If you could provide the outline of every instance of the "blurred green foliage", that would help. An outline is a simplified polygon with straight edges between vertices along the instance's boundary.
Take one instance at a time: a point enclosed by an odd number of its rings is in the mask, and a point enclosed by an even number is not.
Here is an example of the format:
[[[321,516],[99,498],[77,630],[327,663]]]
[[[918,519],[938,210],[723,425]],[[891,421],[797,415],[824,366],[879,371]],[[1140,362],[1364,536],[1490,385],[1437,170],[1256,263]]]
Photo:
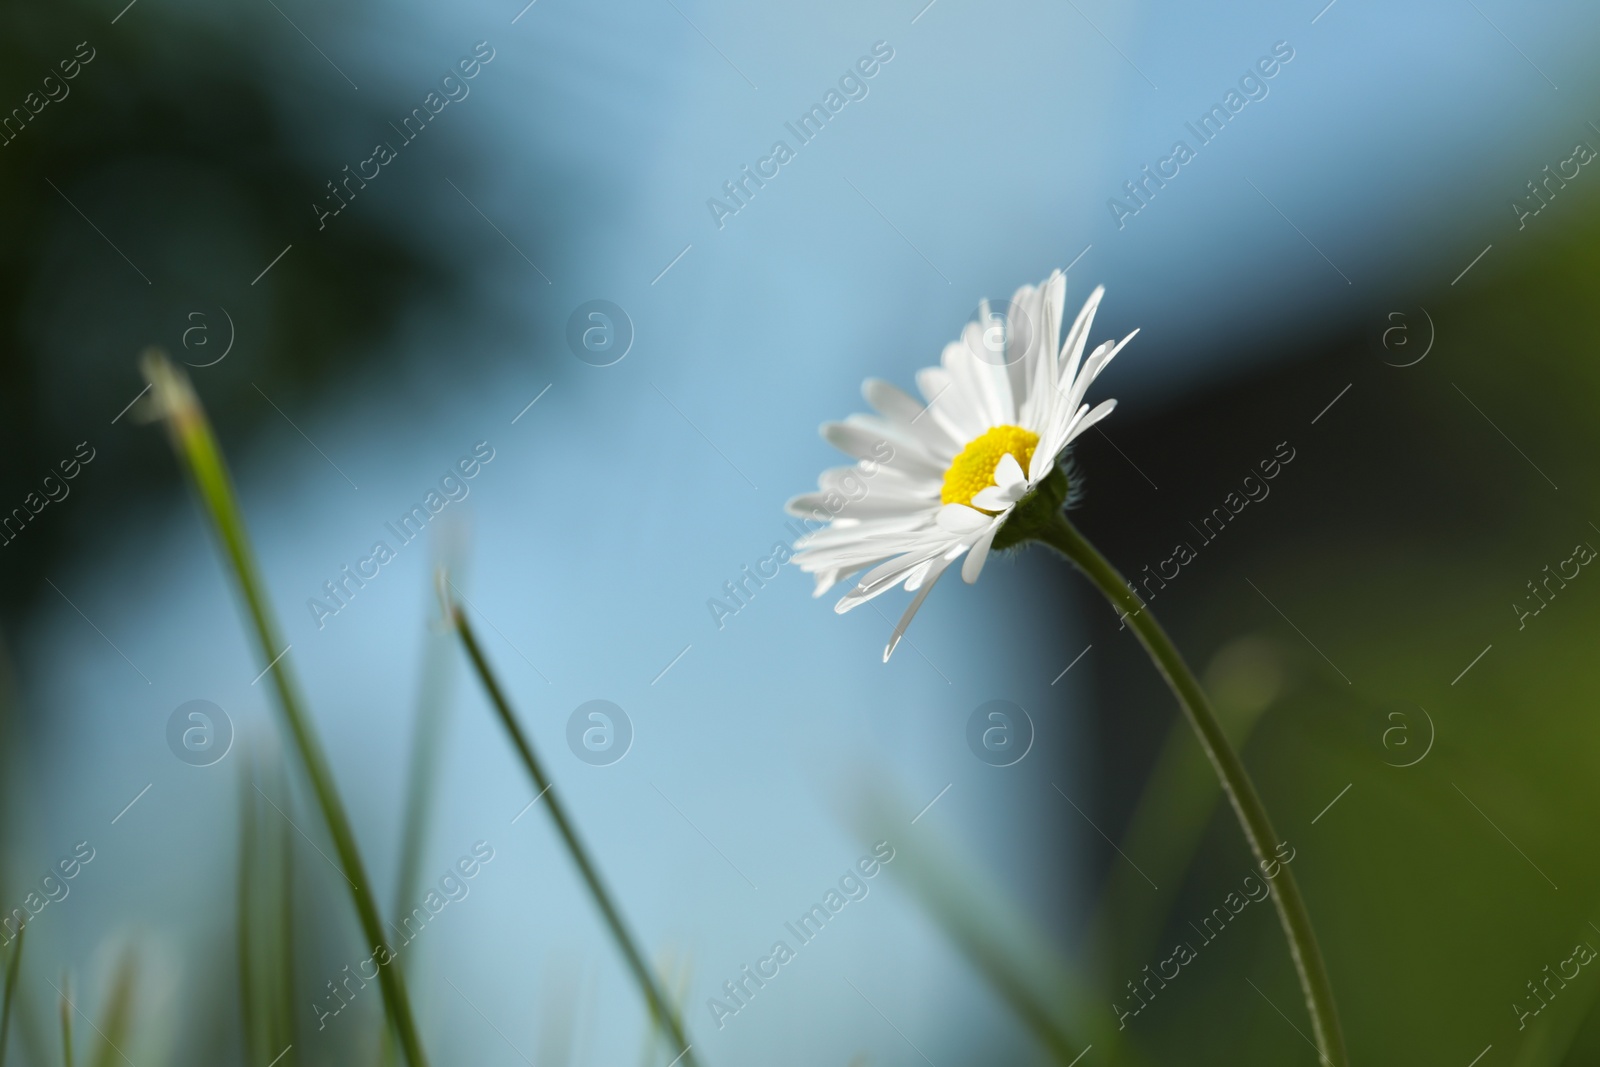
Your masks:
[[[1247,342],[1321,357],[1293,360],[1143,421],[1118,419],[1116,443],[1161,486],[1152,490],[1106,442],[1090,440],[1079,455],[1095,478],[1078,522],[1130,577],[1186,539],[1200,556],[1150,602],[1194,664],[1238,656],[1241,639],[1263,654],[1226,684],[1273,694],[1243,752],[1282,836],[1297,849],[1295,865],[1329,962],[1354,1063],[1469,1063],[1492,1043],[1491,1063],[1586,1064],[1600,1060],[1600,1021],[1591,1014],[1600,976],[1587,967],[1521,1028],[1519,1011],[1540,1007],[1529,987],[1570,956],[1576,941],[1600,946],[1600,858],[1586,838],[1600,813],[1597,639],[1600,635],[1600,577],[1586,568],[1525,621],[1511,605],[1538,606],[1526,582],[1543,579],[1583,541],[1600,547],[1594,498],[1600,332],[1587,298],[1600,274],[1600,213],[1570,202],[1568,230],[1504,241],[1460,283],[1421,296],[1438,334],[1428,358],[1406,369],[1386,365],[1372,343],[1259,337]],[[1128,812],[1111,832],[1147,871],[1184,863],[1197,845],[1175,900],[1162,900],[1112,852],[1106,858],[1111,913],[1140,915],[1087,931],[1102,942],[1095,981],[1107,1004],[1172,951],[1251,869],[1244,842],[1214,783],[1193,773],[1199,754],[1165,688],[1109,614],[1097,629],[1098,772],[1108,807]],[[1268,908],[1248,908],[1128,1025],[1128,1038],[1151,1062],[1218,1065],[1316,1063],[1282,934]],[[1208,545],[1191,530],[1251,466],[1287,439],[1297,458]],[[1368,300],[1372,319],[1351,332],[1379,335],[1390,313],[1418,299]],[[1165,797],[1167,823],[1153,827],[1144,797]],[[1349,383],[1352,390],[1312,426],[1311,420]],[[1187,779],[1188,799],[1176,803],[1174,779]]]

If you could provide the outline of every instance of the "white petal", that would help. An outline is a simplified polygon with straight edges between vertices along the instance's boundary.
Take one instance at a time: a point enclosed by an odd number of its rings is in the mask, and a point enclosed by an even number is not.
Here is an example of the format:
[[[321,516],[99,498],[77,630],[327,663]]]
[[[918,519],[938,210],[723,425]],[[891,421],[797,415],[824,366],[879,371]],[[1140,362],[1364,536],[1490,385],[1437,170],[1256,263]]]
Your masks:
[[[1026,477],[1014,455],[1008,452],[1003,454],[994,471],[995,483],[1002,488],[1008,488],[1018,483],[1025,482]]]
[[[910,623],[948,564],[947,560],[941,559],[936,561],[893,632],[884,652],[883,661],[887,663]]]
[[[990,512],[1007,511],[1021,496],[1011,488],[1005,488],[998,486],[989,486],[982,490],[974,496],[971,503],[973,507]]]
[[[820,597],[839,580],[840,574],[838,569],[817,572],[815,576],[815,587],[812,594],[814,598]]]
[[[1030,377],[1029,394],[1023,408],[1024,425],[1035,429],[1048,424],[1055,403],[1059,368],[1053,353],[1059,335],[1065,291],[1065,277],[1056,271],[1042,286],[1038,346]]]
[[[950,373],[944,367],[928,367],[918,371],[916,376],[918,387],[928,401],[926,419],[932,419],[952,441],[957,451],[969,441],[983,432],[984,427],[973,428],[963,422],[953,402],[953,396],[958,390]]]
[[[931,519],[933,511],[901,520],[866,520],[854,525],[835,524],[804,536],[796,544],[801,548],[794,558],[808,571],[848,563],[861,567],[900,553],[950,539]]]
[[[933,559],[919,566],[905,579],[904,589],[909,592],[917,592],[937,561]]]
[[[997,322],[992,320],[989,302],[985,299],[980,305],[978,321],[983,324],[986,331],[999,327],[1003,332],[999,352],[993,352],[985,344],[980,359],[986,373],[991,380],[991,387],[997,400],[997,416],[999,424],[1014,424],[1017,418],[1014,387],[1009,364],[1012,360],[1014,312]]]
[[[993,425],[991,398],[982,376],[974,366],[977,362],[961,339],[944,346],[941,355],[941,365],[950,375],[951,385],[941,396],[937,407],[964,432],[963,443],[979,435]]]
[[[973,415],[982,422],[985,429],[1003,422],[1003,409],[995,377],[990,372],[1000,360],[1000,353],[990,353],[987,349],[984,336],[984,327],[977,322],[968,322],[957,342],[946,345],[941,355],[941,364],[951,372],[959,390],[968,401]],[[996,360],[995,364],[988,363],[985,358]]]
[[[1075,379],[1094,315],[1104,294],[1104,286],[1099,286],[1093,291],[1081,310],[1065,340],[1061,351],[1062,363],[1060,381],[1070,382]]]
[[[918,419],[925,407],[902,390],[890,383],[880,379],[870,378],[863,382],[862,391],[864,399],[887,418],[908,423]]]
[[[1066,434],[1062,443],[1062,447],[1074,440],[1092,426],[1110,414],[1116,405],[1116,399],[1109,399],[1102,402],[1076,419]]]
[[[887,423],[870,416],[857,414],[849,416],[844,422],[829,422],[820,427],[822,435],[827,442],[846,454],[859,460],[877,462],[914,472],[942,477],[945,465],[937,460],[919,443],[912,438],[896,431]]]
[[[1001,522],[996,522],[993,527],[976,541],[964,560],[961,573],[964,581],[968,584],[975,583],[980,575],[993,541],[1001,526]]]
[[[831,492],[819,492],[800,495],[790,500],[785,506],[789,514],[821,521],[846,522],[853,519],[892,518],[903,516],[915,511],[932,511],[938,507],[939,486],[931,486],[923,493],[916,496],[885,491],[875,493],[871,491],[854,499],[849,499]]]
[[[1111,361],[1140,331],[1136,329],[1116,344],[1108,341],[1097,347],[1084,364],[1074,381],[1064,383],[1067,410],[1075,409],[1082,401],[1089,387]]]
[[[1042,293],[1033,285],[1024,285],[1017,289],[1012,299],[1010,319],[1014,325],[1008,330],[1007,345],[1007,374],[1013,394],[1016,418],[1025,420],[1029,414],[1028,399],[1031,389],[1036,362],[1041,353],[1054,352],[1054,337],[1047,340],[1041,335],[1044,328]]]
[[[907,553],[883,563],[863,577],[856,587],[834,605],[836,613],[843,614],[912,578],[920,578],[928,563],[939,555],[947,547],[942,542],[931,549]]]
[[[938,524],[942,529],[958,534],[967,534],[974,533],[981,529],[990,521],[990,517],[966,505],[951,503],[941,508],[938,514]]]
[[[1058,439],[1062,435],[1060,431],[1053,431],[1049,426],[1040,435],[1040,440],[1030,460],[1028,475],[1029,482],[1035,484],[1043,480],[1049,473],[1061,448]]]
[[[861,425],[844,422],[827,422],[820,427],[821,435],[829,444],[853,458],[864,460],[876,460],[883,447],[890,444],[883,433],[875,433]]]
[[[950,380],[948,373],[941,367],[926,367],[919,370],[916,374],[916,382],[927,403],[932,404],[949,384]]]
[[[953,456],[963,442],[954,442],[948,433],[935,419],[926,417],[926,408],[908,394],[888,382],[876,379],[868,379],[863,383],[862,392],[867,401],[882,414],[883,418],[899,435],[915,439],[925,451],[946,462]]]

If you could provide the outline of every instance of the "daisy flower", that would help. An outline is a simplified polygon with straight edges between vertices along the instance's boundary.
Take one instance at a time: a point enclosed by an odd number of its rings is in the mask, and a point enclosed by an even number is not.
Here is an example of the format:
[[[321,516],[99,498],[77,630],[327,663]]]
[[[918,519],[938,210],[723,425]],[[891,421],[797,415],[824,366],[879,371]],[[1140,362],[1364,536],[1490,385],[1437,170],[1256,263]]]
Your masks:
[[[991,550],[1021,543],[1036,522],[1053,516],[1067,498],[1069,486],[1062,460],[1073,440],[1112,411],[1114,399],[1090,407],[1083,399],[1089,385],[1133,336],[1100,345],[1084,359],[1087,336],[1104,289],[1098,287],[1089,297],[1060,345],[1066,279],[1058,270],[1040,285],[1019,288],[1005,316],[995,316],[986,302],[958,340],[945,346],[939,366],[922,369],[915,377],[926,406],[888,382],[868,378],[862,393],[879,415],[856,414],[821,427],[823,438],[858,462],[822,473],[817,492],[796,496],[785,505],[791,514],[828,523],[797,541],[793,560],[815,577],[819,597],[841,578],[867,571],[835,607],[842,614],[901,584],[915,594],[883,652],[886,663],[937,580],[959,558],[963,580],[975,583]]]
[[[866,571],[835,607],[842,614],[898,585],[915,594],[883,653],[886,662],[936,582],[957,558],[965,581],[976,581],[990,552],[1035,539],[1062,554],[1101,592],[1141,642],[1184,710],[1263,871],[1282,845],[1242,760],[1231,745],[1198,679],[1136,591],[1066,517],[1062,505],[1070,501],[1072,471],[1063,461],[1072,441],[1111,412],[1116,401],[1084,404],[1087,388],[1134,335],[1100,345],[1084,359],[1087,336],[1104,290],[1095,289],[1061,340],[1066,278],[1057,270],[1040,286],[1019,288],[1005,316],[995,317],[986,303],[958,341],[944,347],[940,367],[926,368],[916,375],[926,406],[887,382],[867,380],[862,393],[879,415],[857,415],[821,427],[824,438],[858,462],[822,473],[819,490],[788,501],[789,512],[819,522],[820,527],[797,541],[791,558],[817,577],[818,596],[844,577]],[[1304,996],[1320,1058],[1331,1067],[1349,1065],[1329,976],[1295,877],[1284,865],[1271,895]]]

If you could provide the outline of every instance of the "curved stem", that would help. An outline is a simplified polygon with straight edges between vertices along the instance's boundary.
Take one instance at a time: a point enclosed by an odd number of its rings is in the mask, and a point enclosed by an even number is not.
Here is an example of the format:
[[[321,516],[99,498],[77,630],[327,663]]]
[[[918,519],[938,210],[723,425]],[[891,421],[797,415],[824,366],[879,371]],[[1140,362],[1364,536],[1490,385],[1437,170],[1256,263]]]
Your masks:
[[[1113,566],[1061,514],[1033,534],[1034,538],[1062,553],[1088,577],[1132,628],[1176,696],[1214,768],[1258,864],[1273,862],[1273,851],[1278,841],[1264,806],[1243,763],[1228,740],[1201,686],[1169,637]],[[1280,862],[1272,898],[1286,937],[1312,1022],[1321,1059],[1331,1067],[1347,1067],[1348,1061],[1328,974],[1302,897],[1289,866]]]
[[[535,800],[543,796],[552,820],[650,1008],[676,1046],[677,1060],[685,1067],[698,1067],[679,1017],[654,977],[594,864],[547,773],[512,710],[508,700],[482,650],[473,629],[451,595],[453,588],[441,571],[440,590],[449,623],[457,631],[468,656],[499,717],[538,791]]]

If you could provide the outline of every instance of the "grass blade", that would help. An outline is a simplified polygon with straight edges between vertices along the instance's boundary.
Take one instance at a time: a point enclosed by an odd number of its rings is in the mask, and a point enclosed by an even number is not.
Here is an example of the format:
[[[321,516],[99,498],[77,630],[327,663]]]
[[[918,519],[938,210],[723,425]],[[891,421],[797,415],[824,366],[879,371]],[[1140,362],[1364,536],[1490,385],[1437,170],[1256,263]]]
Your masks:
[[[6,1058],[13,1002],[18,980],[26,926],[18,930],[14,948],[7,968],[3,1007],[0,1007],[0,1067],[4,1067]]]
[[[152,387],[151,401],[166,424],[175,453],[189,475],[198,498],[213,527],[227,565],[235,580],[267,673],[271,673],[283,716],[333,843],[367,944],[377,947],[387,944],[380,915],[352,828],[329,765],[293,677],[285,643],[271,609],[223,455],[197,397],[186,376],[163,355],[152,350],[140,363]],[[391,965],[378,968],[384,1007],[411,1067],[427,1067],[400,969]]]
[[[893,840],[896,855],[891,874],[1026,1027],[1055,1064],[1076,1064],[1089,1047],[1100,1048],[1099,1056],[1121,1044],[1104,1019],[1083,1009],[1089,997],[1082,982],[1064,958],[1050,948],[1050,941],[1009,898],[1003,889],[982,874],[982,866],[939,839],[930,829],[913,837],[894,833],[892,827],[910,825],[911,811],[898,795],[883,785],[865,786],[858,802],[858,825],[870,838]]]
[[[431,626],[426,630],[413,726],[406,792],[406,807],[401,829],[401,849],[392,916],[397,921],[421,892],[422,864],[439,767],[442,761],[444,729],[455,660],[448,632]],[[461,559],[465,535],[464,524],[450,522],[448,516],[434,527],[444,531],[432,542],[437,566],[454,572]],[[386,1030],[380,1045],[379,1067],[393,1067],[396,1061],[392,1036]],[[409,965],[412,958],[409,954],[401,966]]]
[[[395,916],[401,915],[419,894],[422,882],[422,861],[440,762],[454,657],[448,633],[430,627],[427,631],[418,688],[406,792],[406,808],[401,830],[401,850],[394,903]],[[451,572],[458,571],[462,555],[459,545],[464,536],[456,527],[446,526],[440,542],[434,542],[437,564]]]
[[[1191,863],[1214,816],[1224,800],[1224,793],[1183,716],[1175,718],[1130,818],[1119,847],[1139,859],[1145,874],[1139,874],[1128,864],[1113,864],[1107,874],[1092,930],[1090,955],[1108,988],[1117,988],[1116,974],[1153,955]],[[1207,690],[1217,693],[1215,710],[1235,748],[1242,751],[1282,686],[1280,656],[1272,646],[1258,639],[1245,637],[1226,646],[1207,669]],[[1163,888],[1153,890],[1144,881],[1145,876]]]
[[[133,1065],[123,1048],[127,1044],[132,1022],[133,993],[135,988],[136,970],[131,952],[123,956],[114,979],[110,999],[101,1023],[94,1027],[102,1039],[97,1053],[90,1061],[91,1067],[114,1067],[119,1062]],[[70,1045],[67,1052],[70,1058]]]
[[[438,581],[447,621],[454,627],[501,721],[544,802],[552,820],[643,995],[650,1010],[663,1024],[675,1044],[671,1051],[685,1067],[699,1067],[677,1012],[672,1008],[626,926],[561,801],[526,735],[522,730],[466,618],[455,603],[447,576],[441,572]]]
[[[286,820],[281,820],[275,860],[280,876],[277,914],[278,924],[273,942],[276,952],[274,960],[276,981],[272,984],[276,1000],[271,1004],[269,1019],[274,1040],[267,1052],[277,1058],[278,1067],[294,1067],[295,1057],[283,1058],[283,1053],[294,1046],[296,1039],[294,1006],[296,992],[295,969],[296,929],[294,907],[294,874],[295,870],[292,828]],[[289,788],[279,765],[278,791],[286,796]]]
[[[255,926],[253,921],[251,888],[254,883],[257,840],[259,821],[255,796],[250,786],[254,770],[249,761],[241,759],[240,839],[236,891],[236,944],[242,1044],[244,1048],[244,1061],[247,1067],[259,1067],[262,1063],[255,977],[255,964],[252,948]]]
[[[62,1038],[63,1060],[65,1067],[73,1067],[74,1061],[72,1046],[72,1006],[67,992],[70,988],[70,980],[67,975],[63,974],[62,981],[62,991],[59,1001],[59,1012]]]
[[[673,955],[667,955],[660,961],[658,972],[659,981],[669,989],[673,1007],[681,1013],[682,1005],[686,1002],[692,978],[692,968],[687,957],[680,962]],[[644,1047],[641,1053],[641,1067],[654,1067],[657,1063],[665,1061],[665,1056],[657,1057],[660,1050],[657,1041],[657,1033],[670,1040],[670,1035],[666,1030],[664,1022],[652,1009],[650,1013],[651,1028],[647,1031]]]

